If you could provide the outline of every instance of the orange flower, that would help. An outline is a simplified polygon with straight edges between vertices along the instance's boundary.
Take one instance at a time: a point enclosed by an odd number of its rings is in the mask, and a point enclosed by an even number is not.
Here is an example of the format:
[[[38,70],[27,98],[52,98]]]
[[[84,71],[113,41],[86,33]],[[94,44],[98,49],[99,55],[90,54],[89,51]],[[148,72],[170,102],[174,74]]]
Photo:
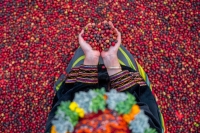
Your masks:
[[[56,128],[54,125],[51,127],[51,132],[49,133],[57,133]],[[65,133],[69,133],[71,132],[67,132]]]
[[[115,133],[127,133],[124,131],[118,131]]]
[[[51,128],[51,133],[58,133],[56,131],[56,127],[53,125]]]
[[[135,104],[136,105],[132,106],[131,113],[135,115],[139,113],[140,111],[140,110],[139,106]]]
[[[110,125],[108,124],[104,127],[106,128],[105,133],[111,133]]]
[[[124,114],[123,117],[124,120],[128,123],[132,120],[130,115],[128,114]]]
[[[95,132],[97,133],[103,133],[99,130],[97,131]]]
[[[129,122],[133,120],[135,115],[137,115],[140,111],[140,110],[139,106],[135,104],[136,105],[132,106],[130,113],[126,114],[123,115],[123,119],[128,123],[131,123]]]
[[[106,101],[108,97],[105,95],[103,96]]]
[[[83,128],[85,129],[80,129],[77,131],[75,132],[78,133],[92,133],[89,129]]]

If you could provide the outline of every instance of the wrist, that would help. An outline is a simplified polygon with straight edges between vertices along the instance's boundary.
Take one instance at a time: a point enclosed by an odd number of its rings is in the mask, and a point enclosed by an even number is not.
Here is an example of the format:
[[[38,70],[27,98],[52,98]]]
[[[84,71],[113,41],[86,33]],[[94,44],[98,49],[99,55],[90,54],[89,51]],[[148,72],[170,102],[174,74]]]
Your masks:
[[[113,67],[119,67],[120,65],[120,63],[119,63],[117,55],[111,55],[103,58],[104,64],[106,68]]]
[[[103,58],[104,64],[107,69],[108,75],[110,76],[115,74],[121,71],[122,71],[120,64],[118,60],[118,59],[117,55],[111,55]]]
[[[122,71],[121,67],[120,69],[107,69],[108,75],[111,76]]]
[[[99,57],[96,57],[86,56],[84,60],[84,63],[82,64],[87,65],[98,65],[99,59]]]

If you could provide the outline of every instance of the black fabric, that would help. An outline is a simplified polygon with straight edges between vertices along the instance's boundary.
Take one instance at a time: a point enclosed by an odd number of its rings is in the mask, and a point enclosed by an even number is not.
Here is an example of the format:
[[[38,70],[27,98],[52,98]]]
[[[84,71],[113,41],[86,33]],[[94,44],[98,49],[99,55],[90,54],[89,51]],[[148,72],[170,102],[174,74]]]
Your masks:
[[[89,91],[90,89],[97,88],[105,87],[106,91],[108,91],[111,89],[109,85],[110,79],[109,81],[109,76],[106,70],[101,67],[104,65],[98,65],[98,84],[88,84],[77,82],[73,84],[65,84],[67,83],[63,82],[59,90],[57,91],[53,101],[52,108],[49,114],[48,119],[46,125],[46,129],[45,133],[50,131],[52,125],[51,122],[54,116],[58,106],[60,105],[61,101],[72,101],[76,92],[83,91]],[[144,110],[145,114],[149,117],[149,121],[150,127],[154,128],[156,129],[158,133],[162,133],[161,121],[159,115],[159,110],[157,104],[153,95],[149,87],[147,86],[140,86],[139,84],[135,84],[135,85],[128,89],[123,91],[124,92],[128,92],[132,94],[136,97],[137,103],[140,107],[140,108]],[[121,65],[123,71],[124,70],[129,70],[130,72],[134,72],[134,70],[129,67]]]

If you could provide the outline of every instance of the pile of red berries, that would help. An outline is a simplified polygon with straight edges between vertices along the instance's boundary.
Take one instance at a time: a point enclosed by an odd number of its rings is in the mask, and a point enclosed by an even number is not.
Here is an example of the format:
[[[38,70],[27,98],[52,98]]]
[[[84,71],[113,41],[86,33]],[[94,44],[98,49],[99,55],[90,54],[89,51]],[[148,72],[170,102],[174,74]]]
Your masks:
[[[104,20],[111,21],[121,34],[122,42],[121,44],[126,47],[137,61],[146,71],[153,86],[153,90],[157,97],[160,109],[163,114],[167,131],[171,133],[194,133],[198,132],[200,125],[199,121],[200,119],[200,108],[199,103],[200,99],[199,78],[200,49],[199,42],[200,38],[199,9],[199,0],[99,0],[55,0],[51,1],[27,0],[1,0],[0,3],[1,8],[0,13],[0,132],[5,133],[33,133],[44,132],[47,119],[55,93],[52,88],[55,82],[62,73],[66,74],[66,67],[73,56],[75,51],[79,46],[77,34],[78,35],[86,24],[103,22]]]
[[[88,26],[84,28],[84,34],[83,32],[82,36],[87,43],[91,45],[91,46],[94,50],[105,51],[109,51],[107,50],[111,47],[109,46],[115,46],[115,45],[117,42],[117,36],[118,36],[117,32],[114,27],[107,22],[103,23],[99,23],[98,25],[88,25]]]

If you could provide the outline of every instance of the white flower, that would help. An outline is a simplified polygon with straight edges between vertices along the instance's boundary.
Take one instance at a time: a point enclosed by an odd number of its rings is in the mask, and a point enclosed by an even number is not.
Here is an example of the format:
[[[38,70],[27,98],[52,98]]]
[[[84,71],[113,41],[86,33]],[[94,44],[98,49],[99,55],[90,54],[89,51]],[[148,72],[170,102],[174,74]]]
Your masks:
[[[143,110],[140,110],[140,113],[135,116],[135,119],[130,122],[130,124],[129,129],[132,130],[132,133],[144,133],[146,129],[148,129],[150,127],[148,121],[148,117],[145,115]]]
[[[75,97],[73,101],[77,103],[79,106],[79,107],[83,108],[85,113],[91,113],[92,111],[90,107],[92,103],[92,99],[96,97],[97,95],[97,93],[92,90],[89,90],[89,92],[82,92],[82,91],[78,93],[75,94]]]
[[[119,102],[125,101],[127,99],[127,95],[124,93],[117,92],[115,89],[111,89],[110,92],[106,92],[106,94],[108,98],[106,101],[107,105],[108,103],[108,108],[112,110],[114,110],[116,106]]]
[[[58,108],[58,113],[57,113],[52,121],[52,124],[56,127],[56,131],[59,133],[65,133],[69,131],[70,132],[71,132],[75,129],[74,128],[71,122],[70,123],[70,118],[67,116],[65,116],[65,113],[59,109]]]

